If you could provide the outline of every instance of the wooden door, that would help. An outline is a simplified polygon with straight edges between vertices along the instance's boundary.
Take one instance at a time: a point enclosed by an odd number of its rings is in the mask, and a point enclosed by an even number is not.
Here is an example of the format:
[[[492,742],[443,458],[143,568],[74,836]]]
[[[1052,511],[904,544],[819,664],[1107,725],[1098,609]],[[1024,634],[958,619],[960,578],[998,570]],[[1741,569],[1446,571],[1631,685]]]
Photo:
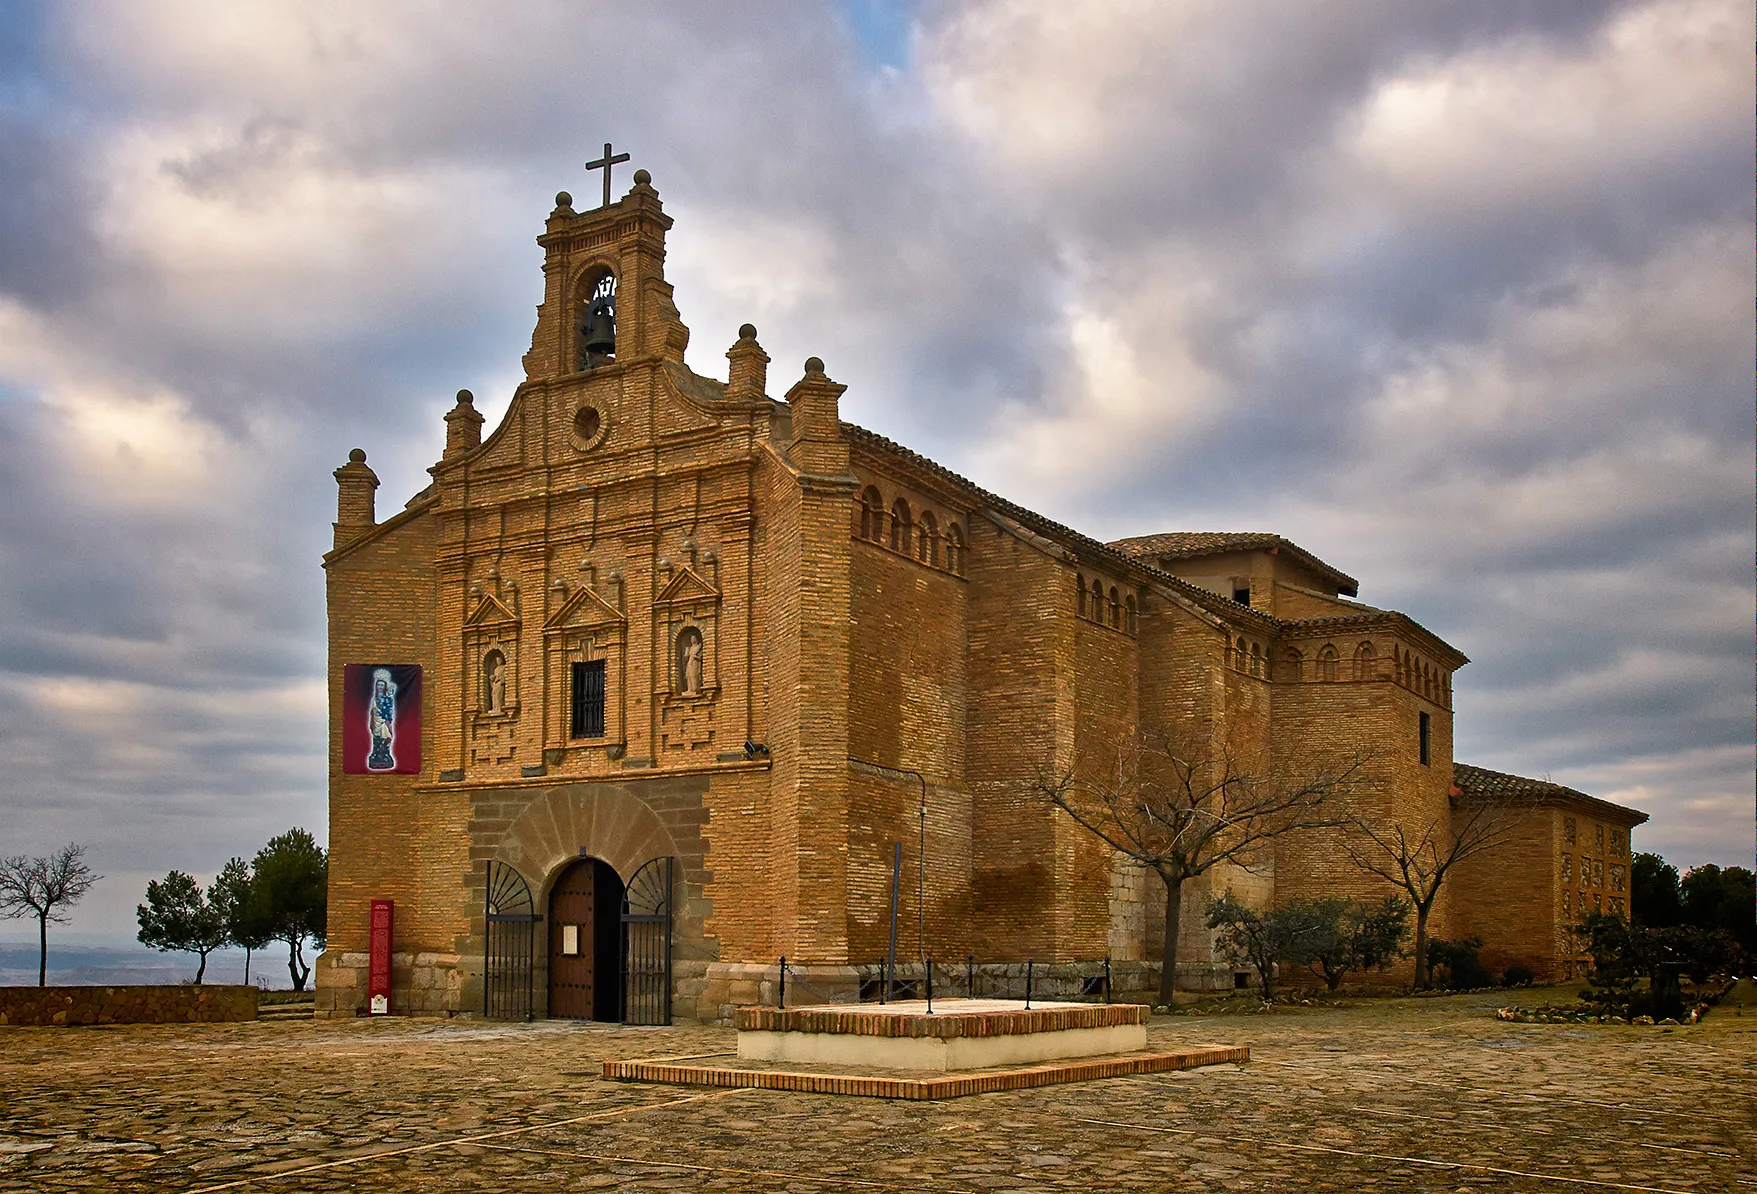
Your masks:
[[[593,1019],[596,989],[595,947],[597,918],[595,865],[589,859],[573,864],[558,880],[550,898],[549,1012],[550,1017]],[[614,984],[616,976],[612,973],[603,980]]]

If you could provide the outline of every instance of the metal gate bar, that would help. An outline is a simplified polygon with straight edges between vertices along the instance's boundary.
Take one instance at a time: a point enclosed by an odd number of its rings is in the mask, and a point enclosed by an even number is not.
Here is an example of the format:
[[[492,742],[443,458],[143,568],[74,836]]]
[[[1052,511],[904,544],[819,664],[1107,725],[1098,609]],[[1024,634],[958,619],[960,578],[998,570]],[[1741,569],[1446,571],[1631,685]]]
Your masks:
[[[623,1023],[637,1025],[670,1025],[672,1017],[672,905],[671,896],[675,859],[669,856],[648,860],[627,884],[621,920],[623,936],[621,988]]]
[[[534,1015],[534,950],[536,927],[544,918],[536,913],[529,885],[515,867],[491,860],[487,865],[485,914],[483,1015],[487,1018],[531,1020]]]

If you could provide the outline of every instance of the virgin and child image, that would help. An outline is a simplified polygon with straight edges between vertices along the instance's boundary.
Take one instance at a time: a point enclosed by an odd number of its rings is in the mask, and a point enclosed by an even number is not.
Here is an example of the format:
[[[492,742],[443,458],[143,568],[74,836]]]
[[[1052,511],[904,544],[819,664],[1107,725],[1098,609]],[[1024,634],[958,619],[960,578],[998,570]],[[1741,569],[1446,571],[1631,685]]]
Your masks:
[[[344,666],[343,772],[347,774],[417,774],[421,767],[421,670],[419,665],[349,664]]]

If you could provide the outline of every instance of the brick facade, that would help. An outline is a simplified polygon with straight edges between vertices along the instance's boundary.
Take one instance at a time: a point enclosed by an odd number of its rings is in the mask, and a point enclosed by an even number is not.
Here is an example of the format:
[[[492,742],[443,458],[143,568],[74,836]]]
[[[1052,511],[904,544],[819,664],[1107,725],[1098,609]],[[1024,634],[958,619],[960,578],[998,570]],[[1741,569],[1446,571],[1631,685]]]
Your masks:
[[[542,236],[545,288],[522,382],[492,435],[465,392],[449,414],[432,484],[388,520],[375,517],[376,478],[358,450],[339,470],[335,548],[327,557],[331,703],[331,881],[329,949],[318,962],[319,1014],[352,1015],[366,1004],[367,909],[375,897],[397,901],[393,1011],[448,1013],[482,1008],[489,864],[521,877],[539,915],[562,872],[586,856],[608,862],[625,883],[652,858],[672,857],[676,1014],[724,1019],[781,954],[821,993],[849,993],[887,947],[893,848],[903,843],[898,957],[1156,960],[1164,887],[1029,794],[1040,766],[1096,767],[1137,726],[1183,727],[1226,736],[1256,768],[1373,754],[1366,804],[1387,817],[1446,819],[1451,797],[1451,673],[1465,657],[1408,618],[1351,601],[1356,582],[1277,536],[1165,535],[1104,545],[1040,517],[839,416],[840,386],[814,357],[781,401],[767,396],[767,357],[748,324],[730,350],[728,382],[698,376],[682,364],[688,337],[662,270],[669,218],[643,171],[623,200],[581,214],[561,195]],[[1280,894],[1376,891],[1323,835],[1309,835],[1186,885],[1179,977],[1190,985],[1232,985],[1200,921],[1207,894],[1229,889],[1262,903]],[[342,667],[352,662],[423,667],[423,772],[409,776],[342,773]],[[573,705],[575,670],[603,668],[603,733],[583,733]],[[615,285],[614,352],[582,333],[590,297]],[[546,1013],[547,938],[536,934],[533,1015]]]

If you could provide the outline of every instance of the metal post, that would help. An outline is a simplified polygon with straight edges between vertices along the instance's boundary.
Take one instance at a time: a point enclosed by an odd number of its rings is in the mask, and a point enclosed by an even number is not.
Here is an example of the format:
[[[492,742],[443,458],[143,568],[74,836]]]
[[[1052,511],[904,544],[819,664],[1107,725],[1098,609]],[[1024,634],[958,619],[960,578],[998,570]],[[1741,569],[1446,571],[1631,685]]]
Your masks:
[[[1031,1001],[1033,980],[1034,961],[1028,958],[1025,994],[1025,1005],[1027,1010],[1029,1010]]]
[[[887,1001],[887,993],[885,987],[886,964],[885,960],[882,956],[878,961],[879,981],[879,1002],[884,1005]]]
[[[778,1004],[780,1009],[785,1010],[785,996],[787,964],[785,954],[780,957],[779,971]]]
[[[1107,956],[1104,960],[1104,989],[1105,1001],[1108,1005],[1111,1001],[1111,967],[1110,958]]]
[[[974,999],[974,963],[973,954],[969,954],[967,958],[967,998]]]
[[[902,856],[902,845],[899,841],[894,843],[889,934],[886,975],[886,989],[888,994],[894,978],[898,905]]]
[[[925,962],[926,998],[926,1014],[932,1014],[933,984],[933,960],[929,955]]]

